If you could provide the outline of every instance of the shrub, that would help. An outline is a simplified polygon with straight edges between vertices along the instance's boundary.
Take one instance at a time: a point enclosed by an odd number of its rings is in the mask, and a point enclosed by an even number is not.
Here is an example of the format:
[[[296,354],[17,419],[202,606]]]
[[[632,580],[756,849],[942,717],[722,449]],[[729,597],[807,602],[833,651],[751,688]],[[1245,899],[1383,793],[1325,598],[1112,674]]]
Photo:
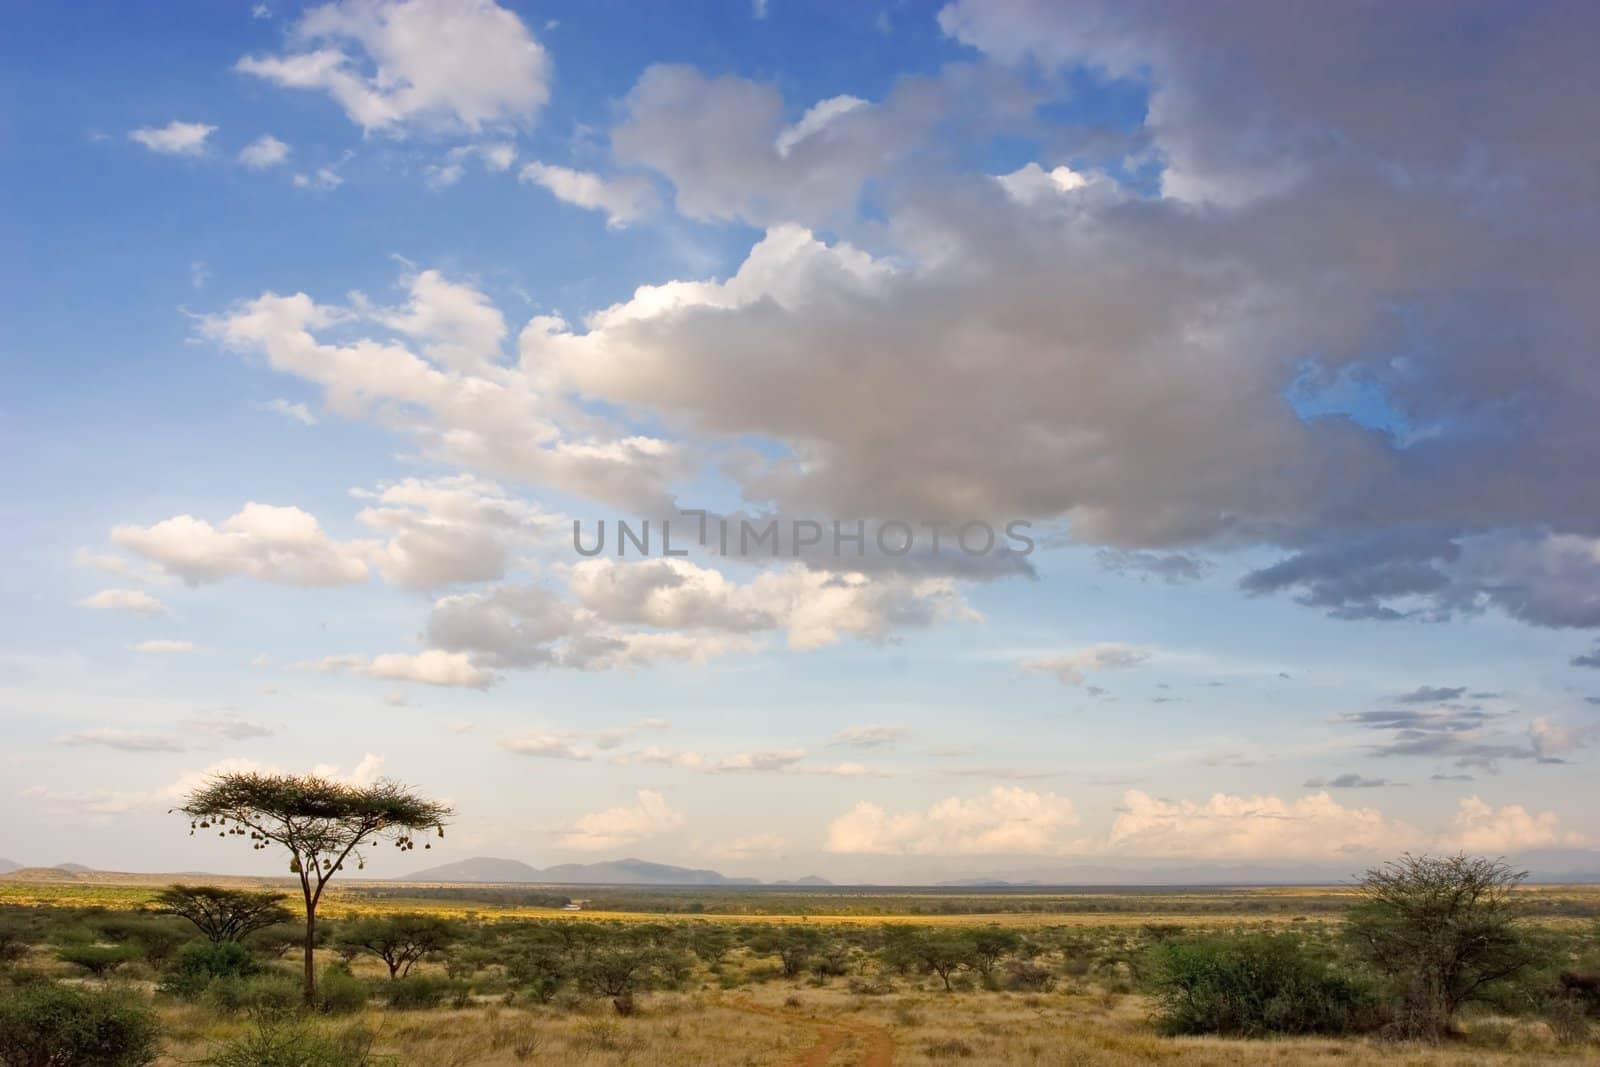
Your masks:
[[[325,1034],[301,1024],[283,1025],[280,1020],[258,1017],[256,1030],[228,1044],[205,1062],[211,1067],[372,1067],[390,1061],[371,1052],[375,1034],[357,1025],[336,1035]]]
[[[76,944],[58,948],[57,955],[61,960],[79,967],[98,978],[107,977],[117,968],[139,954],[134,946],[120,945]]]
[[[1310,953],[1293,934],[1256,934],[1168,940],[1151,949],[1145,970],[1150,988],[1158,1003],[1157,1018],[1162,1029],[1173,1034],[1209,1033],[1250,1037],[1271,1034],[1344,1034],[1368,1027],[1372,1018],[1372,995],[1364,986],[1331,971],[1327,961]]]
[[[301,986],[292,976],[279,972],[269,971],[249,977],[228,976],[212,979],[200,997],[203,1003],[214,1010],[226,1013],[240,1013],[252,1011],[284,1012],[296,1008],[302,1000]]]
[[[1048,967],[1028,961],[1016,961],[1011,964],[1008,976],[1010,988],[1017,991],[1040,992],[1048,992],[1054,988],[1056,976]]]
[[[360,1010],[366,1005],[369,995],[367,984],[352,974],[346,966],[333,964],[324,969],[317,983],[314,1006],[317,1011],[330,1015],[349,1014]]]
[[[157,1055],[157,1026],[152,1009],[122,993],[83,989],[36,979],[0,992],[0,1062],[9,1067],[131,1067],[151,1063]]]
[[[448,998],[454,998],[458,991],[466,991],[467,983],[431,975],[413,975],[382,984],[381,994],[391,1008],[402,1010],[430,1009],[438,1007]]]
[[[171,966],[164,973],[161,988],[165,991],[185,999],[196,999],[216,978],[247,978],[259,972],[261,967],[247,949],[235,942],[212,942],[206,941],[189,944],[179,951]]]

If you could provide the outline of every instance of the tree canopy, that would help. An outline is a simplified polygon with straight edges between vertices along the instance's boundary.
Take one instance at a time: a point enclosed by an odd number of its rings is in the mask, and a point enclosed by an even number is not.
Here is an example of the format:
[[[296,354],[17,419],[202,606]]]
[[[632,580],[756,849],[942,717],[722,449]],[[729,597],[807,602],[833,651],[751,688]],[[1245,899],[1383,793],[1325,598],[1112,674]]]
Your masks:
[[[291,914],[281,905],[286,895],[276,892],[229,889],[214,886],[174,884],[157,894],[156,901],[161,910],[191,921],[211,942],[239,941],[256,930],[287,921]]]
[[[219,836],[248,839],[253,850],[264,850],[275,844],[290,851],[290,871],[299,877],[306,911],[306,931],[304,945],[305,994],[308,1001],[314,997],[315,980],[313,962],[316,907],[329,881],[351,860],[364,867],[363,845],[386,839],[401,851],[415,849],[417,834],[431,831],[442,837],[452,808],[416,794],[400,783],[383,779],[369,785],[357,785],[314,775],[305,776],[234,773],[220,775],[193,791],[178,810],[191,817],[191,834],[216,828]]]

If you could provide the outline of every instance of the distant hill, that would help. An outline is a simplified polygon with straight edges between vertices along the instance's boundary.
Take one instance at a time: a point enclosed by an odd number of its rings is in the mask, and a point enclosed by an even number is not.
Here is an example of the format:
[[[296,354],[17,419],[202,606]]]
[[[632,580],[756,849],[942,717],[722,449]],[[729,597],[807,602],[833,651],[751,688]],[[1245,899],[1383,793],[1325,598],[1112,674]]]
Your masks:
[[[0,858],[0,874],[8,873],[22,869],[22,865],[16,863],[7,859]]]
[[[54,869],[75,874],[80,874],[95,873],[95,868],[80,864],[74,863],[63,863],[54,866]]]
[[[584,864],[563,864],[541,869],[511,859],[480,857],[460,861],[416,872],[397,880],[423,882],[515,883],[614,885],[760,885],[758,879],[729,877],[712,870],[694,869],[650,862],[632,858]]]
[[[810,886],[814,887],[831,886],[835,884],[829,880],[815,875],[810,875],[797,878],[783,880],[774,884],[789,886]]]

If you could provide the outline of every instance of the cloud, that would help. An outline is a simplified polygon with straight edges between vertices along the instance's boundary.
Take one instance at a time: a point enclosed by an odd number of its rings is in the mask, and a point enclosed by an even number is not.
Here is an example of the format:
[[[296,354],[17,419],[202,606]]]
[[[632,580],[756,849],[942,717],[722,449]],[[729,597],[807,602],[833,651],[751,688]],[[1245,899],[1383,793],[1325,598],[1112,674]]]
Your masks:
[[[179,724],[182,729],[212,740],[240,741],[270,736],[275,732],[270,728],[231,711],[219,711],[192,716]]]
[[[1398,784],[1391,780],[1379,777],[1364,777],[1355,773],[1344,773],[1329,779],[1317,777],[1309,779],[1303,783],[1303,788],[1317,790],[1328,789],[1377,788]]]
[[[263,134],[240,151],[237,158],[239,163],[249,169],[256,170],[269,169],[286,161],[291,151],[288,145],[269,134]]]
[[[1507,718],[1502,714],[1447,705],[1426,710],[1387,710],[1341,714],[1337,720],[1368,729],[1391,732],[1390,741],[1370,747],[1376,756],[1452,758],[1456,767],[1496,771],[1500,760],[1527,760],[1542,763],[1564,763],[1562,756],[1587,743],[1596,733],[1591,730],[1573,730],[1557,726],[1546,717],[1537,717],[1528,728],[1525,740],[1519,740],[1513,735],[1495,731]]]
[[[824,848],[827,852],[908,855],[1030,855],[1059,854],[1073,845],[1065,836],[1079,821],[1071,801],[1051,793],[1038,794],[1018,787],[995,787],[987,794],[970,798],[950,797],[923,811],[892,813],[873,803],[862,802],[829,824]]]
[[[1144,578],[1157,578],[1172,585],[1200,581],[1214,568],[1210,562],[1186,553],[1164,553],[1110,549],[1101,549],[1096,554],[1096,561],[1104,569],[1113,573]]]
[[[1245,796],[1216,793],[1205,802],[1160,800],[1136,789],[1125,792],[1122,809],[1115,820],[1107,841],[1107,849],[1126,855],[1156,857],[1205,857],[1219,859],[1328,858],[1355,853],[1391,853],[1415,846],[1420,837],[1414,829],[1389,819],[1376,809],[1343,807],[1324,791],[1289,800],[1270,795]]]
[[[58,743],[75,747],[94,746],[133,752],[182,752],[185,747],[181,740],[165,734],[116,728],[96,728],[71,733],[57,738]]]
[[[1600,647],[1589,653],[1575,656],[1569,661],[1572,666],[1591,668],[1600,668]]]
[[[1087,674],[1107,670],[1124,669],[1138,665],[1148,660],[1152,654],[1150,650],[1117,643],[1102,643],[1068,653],[1024,660],[1020,665],[1024,670],[1054,674],[1061,683],[1067,685],[1079,685],[1084,682]]]
[[[758,833],[733,839],[724,844],[711,847],[708,851],[715,856],[731,859],[741,859],[773,856],[784,852],[786,841],[782,836],[771,833]]]
[[[308,426],[316,425],[318,420],[306,404],[299,402],[291,402],[283,398],[276,398],[257,405],[259,410],[277,414]]]
[[[161,601],[150,594],[140,590],[122,589],[105,589],[78,602],[80,606],[101,610],[152,616],[166,614],[167,609]]]
[[[538,162],[531,162],[523,167],[519,175],[521,181],[543,187],[559,200],[585,209],[600,211],[606,215],[606,226],[611,229],[623,228],[652,211],[657,203],[654,190],[647,178],[628,176],[606,179],[596,174]]]
[[[1579,846],[1585,843],[1581,834],[1560,831],[1558,817],[1552,812],[1531,813],[1521,805],[1508,805],[1496,810],[1476,796],[1461,799],[1451,829],[1441,841],[1442,848],[1494,856],[1539,848],[1562,846]]]
[[[1466,691],[1466,687],[1447,687],[1422,686],[1396,697],[1397,702],[1404,704],[1439,704],[1460,699]]]
[[[742,773],[746,772],[765,773],[780,772],[792,769],[806,757],[804,749],[780,749],[740,753],[705,763],[705,769],[713,773]]]
[[[568,739],[554,733],[526,732],[500,740],[501,747],[518,754],[545,758],[572,760],[589,760],[592,754],[576,749]]]
[[[661,793],[651,790],[640,790],[635,794],[636,802],[632,807],[617,807],[583,815],[560,838],[561,844],[569,848],[585,851],[601,851],[633,843],[648,837],[678,829],[684,824],[683,814],[671,808]]]
[[[368,659],[359,656],[347,655],[326,657],[320,660],[297,664],[291,669],[330,673],[346,673],[384,681],[413,682],[435,686],[486,689],[493,685],[497,679],[493,671],[477,667],[466,654],[436,649],[428,649],[418,653],[386,653]]]
[[[191,653],[195,651],[195,646],[192,642],[184,640],[160,639],[141,641],[132,647],[134,651],[145,654],[174,654]]]
[[[547,53],[516,15],[489,0],[347,0],[310,8],[295,25],[291,39],[305,50],[240,58],[235,69],[287,88],[325,91],[364,132],[404,133],[408,128],[478,130],[487,125],[530,122],[548,99],[551,66]]]
[[[367,568],[363,558],[368,546],[335,542],[324,533],[314,517],[297,508],[250,502],[218,526],[185,514],[146,527],[119,525],[111,531],[112,542],[160,565],[164,570],[194,586],[241,574],[264,582],[311,587],[350,584],[367,580]]]
[[[173,155],[197,156],[203,153],[207,139],[218,127],[209,124],[184,122],[174,120],[163,127],[143,127],[129,132],[129,138],[154,152]]]
[[[386,581],[405,589],[431,589],[452,584],[482,582],[503,576],[514,549],[551,535],[556,519],[509,495],[498,485],[463,474],[426,480],[413,478],[383,486],[375,491],[355,490],[353,496],[372,503],[356,516],[363,525],[388,538],[385,544],[368,555]]]
[[[909,735],[910,731],[907,726],[890,724],[863,724],[844,728],[835,733],[830,741],[831,745],[859,748],[872,748],[890,746]]]

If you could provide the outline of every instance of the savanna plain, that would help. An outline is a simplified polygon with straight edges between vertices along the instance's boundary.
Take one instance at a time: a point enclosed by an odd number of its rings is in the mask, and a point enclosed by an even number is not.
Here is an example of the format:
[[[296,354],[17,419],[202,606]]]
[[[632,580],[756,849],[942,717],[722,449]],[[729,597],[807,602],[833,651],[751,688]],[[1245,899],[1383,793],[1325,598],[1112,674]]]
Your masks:
[[[315,932],[315,990],[307,1001],[301,957],[304,926],[288,881],[216,878],[174,888],[175,877],[49,871],[0,877],[0,1061],[11,1067],[63,1064],[368,1065],[660,1064],[823,1065],[866,1064],[1484,1064],[1600,1062],[1594,1024],[1600,1010],[1600,886],[1509,886],[1501,899],[1513,934],[1500,955],[1460,961],[1462,995],[1418,986],[1419,976],[1384,967],[1365,932],[1406,936],[1361,887],[1050,889],[665,888],[414,884],[354,880],[330,887]],[[1444,994],[1451,1002],[1437,1027],[1415,1018],[1417,1001]],[[45,1047],[40,1035],[54,1027],[78,1045]]]

